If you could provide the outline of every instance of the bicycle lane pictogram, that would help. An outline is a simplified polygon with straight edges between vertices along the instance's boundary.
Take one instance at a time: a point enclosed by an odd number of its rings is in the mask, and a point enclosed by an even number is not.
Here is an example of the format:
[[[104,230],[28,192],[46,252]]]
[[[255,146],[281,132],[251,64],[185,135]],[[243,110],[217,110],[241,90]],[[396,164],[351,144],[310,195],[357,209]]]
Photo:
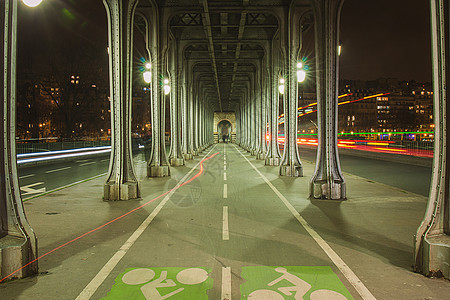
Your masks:
[[[166,267],[164,268],[129,268],[115,279],[115,283],[104,299],[146,299],[157,300],[170,299],[185,300],[196,299],[200,300],[204,299],[208,299],[207,291],[213,287],[213,280],[209,276],[211,270],[208,268],[190,268]]]
[[[332,299],[337,300],[354,299],[333,271],[330,266],[288,266],[282,267],[260,266],[242,267],[241,277],[247,281],[241,285],[241,299],[262,300],[305,299],[303,300],[327,300]]]

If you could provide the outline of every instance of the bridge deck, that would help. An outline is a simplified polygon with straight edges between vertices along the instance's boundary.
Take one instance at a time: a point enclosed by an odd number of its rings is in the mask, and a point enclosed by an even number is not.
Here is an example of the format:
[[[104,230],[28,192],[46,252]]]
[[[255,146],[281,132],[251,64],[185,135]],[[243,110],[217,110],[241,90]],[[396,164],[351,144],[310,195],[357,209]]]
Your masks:
[[[28,218],[39,240],[39,255],[46,255],[39,260],[40,276],[0,284],[1,299],[87,299],[91,298],[123,299],[164,299],[210,299],[258,299],[294,299],[294,295],[306,295],[305,299],[329,299],[340,294],[351,299],[371,299],[370,294],[379,299],[446,299],[450,293],[450,284],[446,281],[427,278],[411,271],[413,253],[412,238],[425,210],[426,198],[346,173],[348,200],[343,202],[308,200],[309,180],[315,165],[304,161],[304,178],[278,177],[278,167],[268,167],[233,144],[218,144],[203,152],[205,158],[218,153],[203,163],[203,172],[199,174],[201,156],[182,167],[171,168],[172,176],[168,178],[146,178],[145,163],[137,164],[136,171],[140,178],[143,198],[139,201],[109,202],[101,201],[104,178],[98,178],[39,197],[25,202]],[[197,174],[196,178],[181,187],[176,185]],[[121,216],[124,216],[103,227],[102,225]],[[133,213],[122,215],[137,208]]]

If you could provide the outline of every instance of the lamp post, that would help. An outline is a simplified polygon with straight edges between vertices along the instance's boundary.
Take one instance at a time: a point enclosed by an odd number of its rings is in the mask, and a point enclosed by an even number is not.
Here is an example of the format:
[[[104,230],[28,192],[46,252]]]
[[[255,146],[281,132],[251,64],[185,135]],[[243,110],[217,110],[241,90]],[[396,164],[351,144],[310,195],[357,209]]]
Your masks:
[[[143,78],[144,80],[148,85],[147,90],[149,101],[148,105],[151,107],[151,88],[152,74],[151,70],[152,66],[151,63],[147,62],[145,65],[145,70],[143,74]]]

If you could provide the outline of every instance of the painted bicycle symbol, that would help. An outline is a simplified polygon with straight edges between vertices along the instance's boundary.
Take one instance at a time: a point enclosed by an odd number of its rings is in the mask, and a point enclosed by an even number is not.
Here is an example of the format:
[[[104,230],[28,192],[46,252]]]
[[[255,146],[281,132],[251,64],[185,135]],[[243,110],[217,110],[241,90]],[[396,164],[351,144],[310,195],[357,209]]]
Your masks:
[[[276,288],[279,292],[272,290],[266,289],[262,289],[256,290],[250,294],[247,299],[252,300],[283,300],[285,299],[283,295],[290,296],[294,295],[294,299],[301,300],[308,292],[311,288],[311,284],[296,276],[288,272],[286,268],[281,267],[277,267],[275,271],[282,274],[280,277],[267,284],[268,287],[272,287],[283,280],[290,282],[293,286],[282,287]],[[323,289],[313,291],[310,295],[310,300],[347,300],[347,297],[335,291]]]
[[[162,295],[158,289],[161,288],[172,287],[176,287],[177,285],[174,280],[167,278],[167,271],[161,271],[159,278],[155,278],[156,273],[153,269],[141,268],[139,269],[135,269],[125,274],[122,278],[122,282],[128,285],[139,285],[144,284],[140,289],[145,299],[158,300],[166,299],[184,291],[186,287],[180,287],[184,285],[196,285],[205,282],[208,278],[208,274],[206,270],[198,268],[192,268],[181,270],[176,276],[177,283],[180,283],[179,288],[166,294]]]

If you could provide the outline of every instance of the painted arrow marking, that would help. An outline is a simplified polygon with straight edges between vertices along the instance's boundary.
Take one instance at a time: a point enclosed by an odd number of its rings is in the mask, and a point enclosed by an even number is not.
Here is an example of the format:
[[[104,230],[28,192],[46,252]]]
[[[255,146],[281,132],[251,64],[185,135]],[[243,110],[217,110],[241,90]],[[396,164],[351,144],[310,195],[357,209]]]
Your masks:
[[[33,194],[46,192],[46,188],[45,187],[36,189],[32,187],[42,184],[44,184],[44,182],[37,182],[35,183],[19,187],[23,195]]]

